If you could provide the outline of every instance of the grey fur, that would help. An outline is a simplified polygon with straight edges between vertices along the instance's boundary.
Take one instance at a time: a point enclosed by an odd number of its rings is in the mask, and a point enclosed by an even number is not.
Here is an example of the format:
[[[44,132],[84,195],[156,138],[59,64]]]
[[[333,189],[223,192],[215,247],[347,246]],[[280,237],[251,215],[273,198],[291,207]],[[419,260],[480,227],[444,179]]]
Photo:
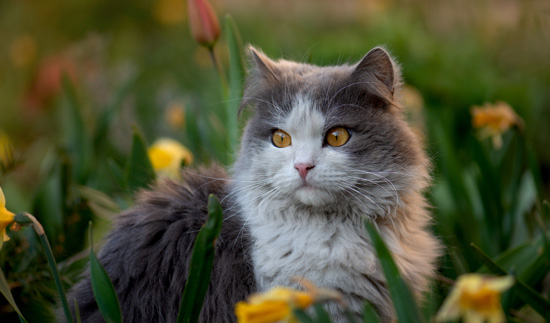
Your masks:
[[[429,231],[430,216],[422,193],[429,183],[429,163],[421,144],[403,119],[402,109],[397,99],[400,83],[399,68],[383,48],[374,48],[356,65],[321,67],[282,60],[273,61],[251,47],[249,52],[252,68],[247,83],[241,109],[251,109],[252,115],[247,124],[231,180],[215,180],[226,177],[219,168],[203,170],[199,176],[186,173],[183,183],[167,182],[141,195],[136,207],[122,214],[99,256],[117,288],[126,322],[173,322],[177,313],[177,306],[185,283],[193,240],[205,218],[208,193],[215,193],[224,201],[225,219],[218,244],[212,281],[201,317],[202,322],[234,322],[233,305],[252,292],[265,290],[277,285],[295,286],[291,278],[296,275],[307,278],[319,286],[339,290],[344,294],[352,311],[359,315],[365,300],[371,301],[386,322],[395,318],[384,276],[363,226],[363,220],[370,220],[377,225],[404,276],[420,301],[435,271],[435,262],[440,253],[440,244]],[[86,323],[101,320],[90,289],[89,279],[85,278],[70,294],[77,298]],[[347,143],[339,147],[328,146],[324,139],[327,131],[336,126],[346,127],[352,135]],[[292,136],[292,146],[277,149],[270,140],[275,129],[282,129]],[[305,179],[300,178],[294,166],[302,161],[313,165]],[[335,322],[343,321],[342,309],[334,304],[327,304]]]

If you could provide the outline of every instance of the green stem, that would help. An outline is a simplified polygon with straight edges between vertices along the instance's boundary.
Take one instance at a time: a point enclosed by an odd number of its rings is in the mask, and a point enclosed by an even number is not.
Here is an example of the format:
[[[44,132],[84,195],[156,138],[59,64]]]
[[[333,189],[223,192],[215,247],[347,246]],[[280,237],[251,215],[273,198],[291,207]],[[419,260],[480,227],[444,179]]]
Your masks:
[[[208,49],[211,60],[214,67],[219,77],[220,81],[222,85],[224,98],[227,98],[229,89],[228,82],[224,72],[219,63],[213,47],[209,47]]]
[[[44,248],[49,265],[52,272],[57,289],[60,295],[61,300],[64,311],[65,314],[69,323],[74,323],[73,318],[70,311],[66,296],[59,274],[54,256],[50,245],[48,239],[42,226],[34,216],[30,214],[26,213],[25,215],[32,221],[32,225],[36,233],[37,233]]]

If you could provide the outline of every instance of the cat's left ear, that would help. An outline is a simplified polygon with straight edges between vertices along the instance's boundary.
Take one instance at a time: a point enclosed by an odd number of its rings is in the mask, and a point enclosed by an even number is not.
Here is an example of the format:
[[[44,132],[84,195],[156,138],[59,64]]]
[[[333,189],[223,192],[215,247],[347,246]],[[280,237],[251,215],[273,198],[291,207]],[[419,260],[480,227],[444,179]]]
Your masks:
[[[249,45],[247,49],[247,55],[252,63],[251,75],[257,74],[259,78],[268,82],[272,82],[277,80],[277,70],[276,63],[269,58],[261,51]]]
[[[368,52],[361,61],[357,64],[352,76],[353,79],[358,82],[364,82],[367,84],[373,85],[373,81],[382,87],[377,86],[379,92],[385,96],[389,96],[393,99],[394,92],[400,81],[400,74],[398,66],[395,64],[390,55],[386,50],[380,47],[376,47]]]

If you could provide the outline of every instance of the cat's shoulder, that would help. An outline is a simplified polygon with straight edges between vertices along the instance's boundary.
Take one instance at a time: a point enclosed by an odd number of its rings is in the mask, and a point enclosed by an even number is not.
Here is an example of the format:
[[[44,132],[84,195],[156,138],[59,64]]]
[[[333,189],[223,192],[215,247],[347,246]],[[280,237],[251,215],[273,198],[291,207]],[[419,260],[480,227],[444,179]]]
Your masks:
[[[136,205],[130,210],[119,215],[117,221],[117,226],[131,225],[141,222],[149,223],[159,221],[168,224],[172,222],[184,220],[188,222],[190,226],[202,225],[206,216],[208,198],[210,194],[217,195],[226,205],[227,186],[228,176],[223,167],[216,165],[181,170],[181,180],[163,179],[159,180],[151,189],[141,191],[137,196]]]

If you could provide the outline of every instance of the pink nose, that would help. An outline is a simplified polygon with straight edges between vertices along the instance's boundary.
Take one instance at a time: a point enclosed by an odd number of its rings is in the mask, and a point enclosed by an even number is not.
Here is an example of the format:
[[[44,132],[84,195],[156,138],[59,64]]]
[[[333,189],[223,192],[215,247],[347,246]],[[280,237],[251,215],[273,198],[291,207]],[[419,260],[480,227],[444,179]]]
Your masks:
[[[298,171],[302,179],[305,180],[309,170],[310,170],[316,166],[308,163],[298,163],[293,166],[298,170]]]

